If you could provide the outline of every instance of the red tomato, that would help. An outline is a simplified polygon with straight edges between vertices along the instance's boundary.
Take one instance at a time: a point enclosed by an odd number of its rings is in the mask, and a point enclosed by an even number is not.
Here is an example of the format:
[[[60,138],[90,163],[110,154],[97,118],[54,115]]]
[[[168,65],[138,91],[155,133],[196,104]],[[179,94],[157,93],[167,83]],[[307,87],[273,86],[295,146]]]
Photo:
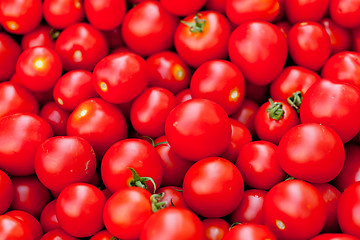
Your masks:
[[[341,26],[347,28],[352,28],[359,27],[360,25],[360,1],[358,0],[331,0],[330,2],[329,9],[329,13],[331,17],[334,21],[335,22]]]
[[[324,233],[319,235],[318,235],[310,239],[311,240],[357,240],[359,239],[355,237],[348,234],[340,233]]]
[[[56,214],[56,203],[57,199],[53,199],[55,200],[50,201],[43,209],[40,216],[40,221],[42,228],[45,231],[43,232],[48,232],[55,229],[59,229],[60,227]]]
[[[42,24],[37,27],[37,28],[30,32],[23,35],[23,37],[21,40],[21,48],[24,50],[32,47],[43,46],[52,49],[54,49],[55,42],[54,40],[59,32],[53,29],[48,25]]]
[[[50,138],[44,141],[38,149],[35,158],[35,171],[40,181],[49,189],[56,192],[59,192],[67,186],[73,183],[82,182],[90,182],[95,173],[97,164],[94,150],[89,143],[85,139],[75,136],[59,136]]]
[[[205,99],[198,98],[200,99],[191,99],[176,106],[169,114],[166,120],[165,127],[165,134],[168,141],[171,146],[177,154],[184,158],[195,161],[205,157],[217,156],[223,152],[227,147],[229,143],[231,135],[231,125],[227,114],[223,108],[215,102]]]
[[[54,28],[59,29],[63,29],[75,23],[82,21],[84,18],[84,10],[83,1],[79,0],[43,0],[43,10],[44,18],[48,25]]]
[[[76,238],[70,235],[61,229],[55,229],[48,232],[42,236],[41,240],[78,240],[78,238]]]
[[[226,13],[226,0],[207,0],[205,4],[205,8],[209,10],[213,10],[223,14],[225,15]]]
[[[188,64],[193,67],[197,67],[208,60],[223,59],[227,57],[227,45],[231,30],[229,20],[221,14],[215,11],[202,11],[198,13],[186,16],[177,27],[174,38],[174,42],[176,50],[180,57]]]
[[[325,29],[322,25],[316,22],[311,21],[307,21],[298,23],[292,26],[288,34],[289,53],[294,62],[298,65],[309,69],[315,71],[319,70],[323,66],[330,55],[331,47],[330,38]]]
[[[182,188],[175,186],[167,186],[165,187],[164,187],[157,189],[156,194],[160,194],[162,195],[160,200],[157,202],[161,202],[164,203],[164,208],[172,207],[181,208],[185,208],[189,209],[189,207],[185,201]]]
[[[128,52],[122,52],[109,55],[97,63],[94,69],[92,81],[94,87],[97,93],[105,100],[112,103],[122,103],[130,101],[140,94],[146,87],[149,80],[146,63],[143,58],[136,54]]]
[[[192,14],[194,14],[198,11],[204,6],[207,1],[208,0],[199,0],[195,1],[189,0],[160,0],[161,5],[170,13],[174,15],[180,16],[184,16]]]
[[[174,34],[178,21],[176,17],[166,11],[158,1],[149,0],[138,4],[127,12],[123,20],[121,29],[123,38],[124,41],[129,48],[142,56],[149,56],[155,53],[168,50],[173,46],[173,42]]]
[[[180,105],[179,104],[188,100],[192,99],[191,92],[190,88],[186,88],[184,89],[178,93],[177,93],[175,97],[176,103],[176,105]]]
[[[359,145],[349,143],[345,145],[345,163],[341,171],[337,176],[334,181],[334,185],[342,192],[348,187],[352,184],[360,181],[360,149]]]
[[[1,64],[0,73],[0,82],[3,81],[9,80],[14,73],[15,73],[16,63],[19,56],[21,52],[20,49],[19,45],[11,36],[6,33],[2,32],[0,32],[0,66]]]
[[[56,215],[62,229],[71,235],[77,237],[87,237],[92,235],[101,230],[103,226],[103,220],[102,215],[106,199],[103,193],[99,189],[92,185],[84,183],[74,183],[63,189],[57,199],[56,204]]]
[[[256,102],[247,98],[245,98],[243,102],[238,111],[231,115],[230,117],[237,120],[243,124],[245,125],[252,135],[253,136],[255,136],[254,117],[255,119],[256,112],[258,111],[259,107]]]
[[[360,52],[360,27],[356,28],[355,28],[351,30],[351,36],[352,46],[352,50],[359,52]]]
[[[236,161],[236,165],[242,174],[245,184],[250,187],[267,190],[274,186],[276,184],[285,179],[286,175],[280,166],[278,160],[277,153],[277,146],[271,142],[265,141],[254,141],[246,144],[241,148],[238,157]]]
[[[275,240],[277,239],[273,233],[266,226],[253,223],[243,223],[236,225],[230,229],[228,233],[224,236],[223,240],[240,240],[244,239],[251,240],[262,239],[271,240]]]
[[[84,6],[85,12],[87,19],[90,23],[92,25],[99,29],[104,30],[112,30],[120,26],[126,11],[126,0],[105,0],[101,1],[93,0],[84,0]]]
[[[358,216],[360,216],[360,182],[356,182],[351,185],[347,188],[344,191],[340,197],[338,203],[337,211],[338,221],[341,229],[343,233],[346,233],[358,238],[360,238],[360,223],[358,220]]]
[[[6,215],[0,215],[0,237],[3,239],[21,240],[24,239],[31,240],[35,240],[28,226],[23,222],[22,222],[14,217]]]
[[[37,114],[39,113],[39,108],[38,103],[33,94],[25,88],[18,84],[11,82],[8,81],[0,83],[0,117],[12,114],[21,112],[25,112]]]
[[[0,118],[0,169],[10,175],[24,176],[29,175],[35,172],[34,165],[34,159],[36,151],[42,142],[53,135],[51,127],[45,120],[35,114],[27,113],[18,113],[6,116]]]
[[[251,22],[243,23],[232,32],[229,41],[228,51],[231,61],[238,66],[243,73],[246,80],[247,80],[258,85],[266,85],[275,79],[275,78],[281,71],[284,66],[288,53],[286,39],[284,35],[277,26],[267,22],[258,21],[253,21]]]
[[[349,83],[354,85],[360,88],[360,52],[348,51],[343,51],[335,54],[327,60],[321,72],[321,77],[325,78],[337,80]]]
[[[326,212],[325,203],[321,195],[315,187],[309,183],[301,180],[288,180],[280,183],[271,188],[266,197],[264,203],[264,214],[265,224],[273,233],[278,239],[308,239],[316,235],[321,231],[324,225],[326,217]]]
[[[24,34],[32,31],[39,25],[42,18],[42,0],[26,0],[28,1],[20,0],[2,0],[0,3],[0,23],[5,29],[7,31],[14,34]]]
[[[99,61],[108,54],[108,44],[106,39],[101,32],[91,25],[84,22],[72,24],[65,28],[60,34],[55,43],[55,50],[58,54],[62,61],[64,69],[68,71],[81,69],[85,70],[92,71],[97,62]]]
[[[187,171],[193,163],[193,162],[185,159],[176,154],[168,142],[165,135],[161,136],[154,140],[155,145],[155,149],[156,149],[161,159],[163,171],[163,178],[161,184],[163,186],[182,186],[184,176]]]
[[[12,182],[10,178],[4,171],[0,170],[0,214],[2,214],[6,212],[10,206],[11,202],[12,203],[14,195],[14,187]]]
[[[130,118],[133,127],[139,134],[151,137],[158,137],[164,134],[165,128],[165,122],[168,115],[170,111],[174,108],[175,104],[175,97],[173,93],[168,90],[164,88],[158,87],[153,87],[147,89],[138,96],[134,101],[131,107]]]
[[[300,109],[300,118],[302,123],[312,123],[310,122],[320,123],[333,129],[341,138],[344,143],[350,141],[360,131],[360,112],[353,110],[356,109],[360,109],[360,89],[348,83],[327,79],[321,79],[312,85],[305,94],[302,101]]]
[[[51,196],[49,190],[40,182],[36,176],[30,175],[31,176],[19,177],[14,177],[11,179],[13,183],[14,189],[14,197],[12,202],[9,209],[26,211],[35,217],[39,217],[43,209],[51,200]]]
[[[282,138],[278,146],[277,156],[281,167],[290,176],[314,183],[325,183],[335,178],[339,173],[344,165],[345,155],[344,148],[341,139],[335,131],[330,128],[320,124],[314,123],[304,123],[296,126],[289,130]]]
[[[24,211],[18,210],[11,210],[13,211],[8,211],[5,215],[13,217],[18,220],[25,224],[30,230],[32,234],[34,240],[39,240],[42,236],[44,234],[41,226],[39,222],[35,217],[28,213]]]
[[[107,230],[103,230],[101,231],[100,231],[92,236],[90,239],[91,240],[111,240],[112,236],[113,237]]]
[[[129,188],[124,188],[114,193],[107,201],[104,208],[103,215],[104,223],[106,228],[109,232],[111,234],[117,238],[124,239],[138,239],[143,228],[145,223],[149,218],[152,214],[152,207],[150,201],[151,194],[144,189],[137,187],[133,187]],[[169,239],[168,237],[165,239]]]
[[[183,192],[185,200],[191,209],[198,214],[205,217],[212,218],[222,217],[229,214],[236,209],[240,202],[244,191],[244,184],[242,176],[239,170],[235,166],[234,164],[227,160],[220,157],[207,157],[209,158],[204,158],[192,165],[187,172],[184,178],[183,187]]]
[[[196,69],[191,78],[190,85],[191,94],[193,98],[203,98],[211,100],[217,103],[223,107],[229,115],[235,113],[240,107],[243,101],[245,94],[245,81],[242,73],[236,65],[228,61],[222,60],[211,60],[202,64]]]
[[[59,78],[54,87],[53,92],[53,97],[56,103],[62,108],[66,110],[71,111],[75,109],[81,102],[86,100],[98,96],[92,84],[92,73],[88,71],[84,70],[73,70],[66,73]]]
[[[239,222],[240,223],[244,223],[249,222],[259,224],[264,224],[263,209],[263,205],[265,197],[266,197],[267,191],[263,190],[255,189],[249,189],[245,191],[244,192],[243,196],[239,205],[229,216],[229,220],[233,223]]]
[[[231,225],[224,220],[225,219],[219,218],[208,218],[201,221],[204,227],[205,231],[206,239],[211,240],[219,240],[223,239],[224,235],[229,231],[230,226]]]
[[[149,86],[161,87],[165,88],[169,90],[175,94],[188,87],[190,80],[191,74],[190,69],[178,55],[174,52],[168,51],[164,51],[152,55],[147,58],[146,61],[148,67],[149,79]]]
[[[331,48],[330,56],[331,55],[332,55],[339,52],[351,50],[351,38],[350,31],[346,28],[344,28],[335,23],[332,19],[328,18],[323,18],[321,21],[322,26],[324,27],[326,31],[330,38]]]
[[[54,136],[62,136],[66,135],[66,129],[68,117],[69,117],[70,113],[66,111],[61,108],[54,102],[50,101],[45,104],[42,108],[39,114],[42,118],[48,122],[52,128]]]
[[[127,124],[123,114],[117,107],[99,98],[93,98],[82,102],[77,106],[68,118],[67,127],[67,135],[72,136],[78,136],[83,138],[89,142],[94,149],[97,157],[101,158],[110,146],[119,141],[127,137]]]
[[[17,61],[16,70],[16,74],[21,84],[32,91],[41,92],[51,89],[55,84],[58,79],[62,73],[62,63],[57,53],[53,50],[47,47],[40,46],[27,49],[22,52]]]
[[[227,0],[226,3],[226,14],[229,20],[238,25],[246,22],[255,21],[266,21],[271,22],[276,18],[280,11],[280,5],[279,0],[270,0],[266,1],[260,0]]]
[[[330,0],[286,0],[284,5],[285,9],[286,15],[289,21],[294,24],[295,23],[306,21],[320,21],[323,17],[328,9],[329,3]]]
[[[187,209],[181,208],[166,208],[161,210],[154,213],[148,220],[145,224],[141,232],[140,240],[160,240],[158,239],[177,240],[179,239],[184,240],[205,240],[205,233],[204,228],[200,220],[194,213]]]
[[[154,192],[160,185],[162,180],[163,170],[161,166],[161,160],[159,155],[153,146],[149,143],[140,139],[125,139],[116,143],[109,148],[102,159],[101,168],[101,174],[104,184],[110,191],[115,192],[123,188],[127,188],[131,184],[137,184],[135,185],[141,184],[145,186],[150,192]],[[134,179],[133,175],[129,168],[134,169],[140,177],[148,178],[152,178],[155,183],[155,187],[147,178],[143,181],[139,181],[139,179]],[[137,181],[134,183],[130,182],[133,180]]]

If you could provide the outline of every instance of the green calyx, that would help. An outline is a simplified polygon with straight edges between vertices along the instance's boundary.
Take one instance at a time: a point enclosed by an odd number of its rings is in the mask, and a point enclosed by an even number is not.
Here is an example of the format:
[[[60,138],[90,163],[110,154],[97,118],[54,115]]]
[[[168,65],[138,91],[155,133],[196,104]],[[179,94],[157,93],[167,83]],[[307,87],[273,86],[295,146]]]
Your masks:
[[[166,207],[166,202],[164,201],[160,201],[163,199],[164,195],[164,193],[160,193],[158,194],[154,194],[150,197],[150,201],[152,206],[152,211],[155,212],[160,210]]]
[[[199,33],[203,32],[205,24],[206,24],[206,20],[205,19],[201,19],[199,18],[199,14],[196,14],[194,18],[194,22],[188,22],[181,20],[181,22],[189,27],[190,32],[195,33]]]
[[[299,113],[300,109],[300,107],[303,97],[302,98],[302,93],[299,91],[295,92],[291,95],[291,96],[287,98],[287,101],[290,105],[292,107]]]
[[[269,113],[269,117],[275,120],[280,120],[283,116],[285,112],[282,107],[283,106],[282,103],[276,102],[274,103],[272,99],[270,97],[269,101],[271,105],[270,107],[265,110]]]
[[[140,177],[138,173],[137,173],[135,169],[129,167],[129,169],[131,172],[133,176],[133,178],[129,183],[129,187],[140,187],[145,189],[148,190],[147,184],[146,183],[147,181],[151,181],[153,183],[154,187],[154,193],[156,190],[156,185],[154,181],[151,177]]]

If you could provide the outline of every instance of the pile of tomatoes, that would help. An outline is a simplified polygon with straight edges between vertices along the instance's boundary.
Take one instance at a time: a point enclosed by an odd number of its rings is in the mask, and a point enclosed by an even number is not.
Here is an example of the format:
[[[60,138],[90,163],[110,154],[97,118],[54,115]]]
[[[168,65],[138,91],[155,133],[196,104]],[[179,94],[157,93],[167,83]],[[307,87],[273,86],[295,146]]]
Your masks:
[[[0,240],[70,240],[79,239],[102,240],[259,240],[263,239],[306,240],[355,240],[360,238],[360,0],[56,0],[0,0]]]

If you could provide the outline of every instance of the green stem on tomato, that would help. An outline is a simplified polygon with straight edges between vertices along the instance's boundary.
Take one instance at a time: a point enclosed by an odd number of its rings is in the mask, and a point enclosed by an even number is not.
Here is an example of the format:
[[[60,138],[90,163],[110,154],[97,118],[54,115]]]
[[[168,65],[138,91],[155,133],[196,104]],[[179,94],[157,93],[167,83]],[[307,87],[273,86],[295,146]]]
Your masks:
[[[150,198],[150,200],[152,207],[152,211],[155,212],[162,209],[166,207],[166,202],[164,201],[160,201],[163,199],[164,195],[163,191],[162,193],[157,194],[153,194]]]
[[[282,108],[282,103],[276,102],[274,103],[272,99],[270,97],[269,101],[271,105],[270,107],[265,110],[269,113],[269,117],[275,120],[280,120],[283,116],[285,112]]]
[[[129,182],[129,186],[132,187],[140,187],[145,189],[148,190],[148,188],[146,182],[147,181],[151,181],[153,183],[154,187],[154,193],[156,190],[156,185],[154,181],[151,177],[140,177],[136,171],[135,169],[129,167],[129,169],[131,172],[133,176],[133,179]]]
[[[181,22],[189,27],[190,32],[195,33],[199,33],[203,32],[205,24],[206,24],[206,20],[204,19],[199,19],[198,14],[196,14],[194,18],[194,22],[188,22],[181,20]]]
[[[287,98],[287,101],[290,105],[292,107],[299,113],[300,109],[300,107],[303,97],[302,98],[302,93],[299,91],[295,92],[291,95],[291,96]]]

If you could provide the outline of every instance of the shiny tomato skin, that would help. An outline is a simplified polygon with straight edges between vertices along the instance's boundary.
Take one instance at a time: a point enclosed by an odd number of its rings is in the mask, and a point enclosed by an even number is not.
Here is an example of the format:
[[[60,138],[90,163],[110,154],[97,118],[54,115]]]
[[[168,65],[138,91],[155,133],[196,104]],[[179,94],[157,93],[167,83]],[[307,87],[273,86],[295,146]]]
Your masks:
[[[19,35],[27,33],[33,30],[39,25],[42,18],[42,0],[31,0],[27,1],[19,0],[4,0],[0,2],[0,22],[4,29],[8,32]]]
[[[277,155],[281,168],[288,174],[293,177],[314,183],[323,183],[328,182],[336,177],[340,172],[344,164],[345,156],[344,147],[338,134],[330,128],[320,124],[314,123],[302,123],[289,130],[282,138],[278,146],[278,151]]]
[[[245,184],[250,187],[259,189],[268,190],[276,184],[285,179],[286,175],[282,168],[280,166],[278,161],[277,152],[277,147],[275,144],[268,141],[262,141],[261,140],[247,143],[241,148],[237,159],[235,164],[242,174]]]
[[[183,192],[185,200],[191,209],[196,213],[202,216],[210,218],[224,217],[234,211],[239,204],[244,191],[244,183],[243,178],[240,172],[232,162],[220,157],[207,157],[209,158],[204,158],[198,161],[191,166],[184,177],[183,188]]]
[[[107,230],[114,236],[121,239],[138,239],[144,226],[144,225],[152,214],[152,210],[150,200],[151,194],[143,188],[135,187],[131,187],[129,188],[124,188],[114,193],[107,201],[104,208],[103,215],[104,223]]]
[[[21,40],[21,49],[24,50],[28,48],[39,46],[44,46],[49,48],[54,49],[55,42],[52,38],[52,33],[55,34],[50,26],[44,24],[40,24],[37,28],[30,32],[26,34],[25,33],[23,37]]]
[[[348,51],[351,49],[351,45],[352,43],[350,30],[346,28],[344,28],[335,23],[331,18],[323,18],[320,23],[325,29],[330,38],[331,48],[330,56],[331,55],[336,54],[336,53],[344,51]]]
[[[193,74],[190,81],[190,87],[192,98],[203,98],[211,100],[217,103],[223,107],[230,116],[239,109],[243,101],[245,94],[245,81],[242,73],[236,65],[226,60],[211,60],[200,65]]]
[[[111,239],[113,236],[106,230],[102,230],[92,236],[90,239],[91,240],[111,240]]]
[[[325,29],[322,25],[316,22],[312,21],[307,21],[303,22],[300,22],[292,26],[287,36],[288,36],[289,53],[294,62],[298,65],[309,69],[314,71],[318,71],[325,63],[328,58],[329,58],[331,49],[330,38]]]
[[[58,220],[56,216],[56,203],[57,199],[55,199],[51,201],[43,208],[39,219],[43,230],[45,233],[55,229],[57,229],[61,228],[59,224]]]
[[[35,240],[28,226],[24,223],[14,217],[6,215],[1,215],[0,218],[0,237],[3,239],[8,239],[19,240],[26,239],[31,240]]]
[[[343,233],[346,233],[358,238],[360,238],[360,224],[358,220],[359,213],[360,207],[359,209],[360,203],[360,182],[356,182],[346,188],[340,197],[338,203],[337,211],[338,221],[341,229]]]
[[[105,100],[112,103],[122,103],[130,101],[140,94],[146,87],[149,81],[146,63],[142,57],[136,54],[128,52],[110,54],[99,61],[94,68],[92,80],[93,86],[96,92]]]
[[[68,118],[70,114],[68,111],[66,111],[58,106],[55,102],[49,101],[41,108],[39,115],[45,120],[49,123],[52,128],[54,136],[65,136],[66,134],[66,127]]]
[[[138,4],[133,8],[126,12],[121,27],[123,39],[126,45],[133,51],[142,56],[149,56],[155,53],[168,50],[173,46],[174,33],[179,20],[173,15],[167,12],[158,1],[150,0]]]
[[[330,3],[329,8],[329,12],[330,16],[334,21],[335,22],[341,26],[347,28],[355,28],[360,26],[360,1],[358,0],[331,0]]]
[[[6,212],[10,206],[11,202],[13,201],[14,193],[14,187],[12,182],[10,178],[4,171],[0,170],[0,214],[2,214]]]
[[[51,230],[42,236],[41,240],[79,240],[79,238],[76,238],[70,235],[63,230],[61,229],[53,229],[55,230]]]
[[[205,231],[206,239],[209,240],[219,240],[223,239],[224,235],[229,231],[230,225],[230,224],[223,219],[221,218],[207,218],[201,221],[204,227]]]
[[[243,102],[238,111],[231,115],[230,118],[232,118],[239,121],[240,122],[245,125],[252,135],[252,137],[256,135],[255,131],[254,122],[255,115],[259,108],[259,105],[254,101],[250,99],[246,98],[245,98]]]
[[[201,11],[196,14],[200,21],[204,21],[204,26],[202,31],[196,32],[191,32],[190,27],[183,23],[178,24],[174,37],[174,42],[175,48],[180,57],[189,65],[192,67],[197,67],[208,60],[223,59],[227,57],[227,49],[228,41],[231,31],[230,24],[226,17],[215,11]],[[195,24],[195,14],[192,14],[185,17],[183,21]]]
[[[83,22],[72,24],[65,28],[60,34],[55,43],[55,50],[61,59],[63,64],[64,69],[67,71],[79,69],[87,70],[91,72],[98,61],[99,61],[107,55],[109,50],[107,41],[103,34],[90,24]]]
[[[273,233],[266,226],[258,224],[252,223],[243,223],[236,225],[230,229],[228,233],[224,236],[223,240],[239,240],[246,239],[253,240],[258,239],[275,240],[277,239]]]
[[[351,235],[343,233],[322,233],[310,239],[311,240],[357,240],[359,239]]]
[[[274,186],[268,193],[264,202],[264,216],[265,224],[273,233],[278,239],[308,239],[314,236],[320,232],[324,225],[326,217],[325,203],[321,195],[316,188],[309,183],[301,180],[290,180],[284,181]]]
[[[196,161],[204,157],[217,156],[225,150],[229,143],[231,135],[231,127],[227,113],[220,105],[210,100],[198,98],[186,101],[176,106],[169,114],[165,123],[165,134],[169,143],[176,153],[182,157],[189,160]]]
[[[326,13],[328,9],[330,0],[286,0],[284,6],[285,4],[285,9],[286,15],[290,22],[294,24],[295,23],[306,21],[320,21]]]
[[[61,60],[56,52],[49,48],[40,46],[27,49],[22,52],[17,61],[16,70],[16,74],[19,79],[20,83],[30,90],[37,92],[41,92],[49,90],[53,87],[58,79],[61,75],[63,69]]]
[[[161,210],[154,213],[148,220],[145,224],[141,232],[140,240],[155,240],[160,239],[175,240],[179,239],[186,240],[205,240],[205,233],[204,228],[199,218],[191,211],[187,209],[181,208],[166,208]],[[172,224],[177,223],[179,224]]]
[[[123,18],[126,12],[126,0],[106,0],[101,1],[93,0],[84,0],[84,8],[86,16],[90,24],[101,30],[112,30],[119,27],[123,20]]]
[[[15,72],[17,60],[21,52],[19,44],[8,34],[3,32],[0,32],[0,65],[2,66],[0,70],[0,82],[3,81],[9,80]]]
[[[8,81],[0,83],[0,117],[16,113],[22,112],[26,112],[35,114],[39,114],[39,108],[38,103],[33,94],[25,88],[19,84]]]
[[[207,1],[208,0],[199,0],[195,1],[187,0],[160,0],[160,4],[170,13],[177,16],[184,16],[196,13],[197,12],[204,6]]]
[[[51,127],[43,118],[31,113],[17,113],[11,115],[0,117],[0,169],[10,175],[22,176],[29,175],[35,172],[34,165],[34,157],[37,149],[43,141],[52,136],[53,134]],[[21,125],[21,128],[17,127]]]
[[[75,23],[82,21],[84,18],[84,10],[83,1],[77,0],[43,0],[43,12],[44,18],[47,24],[56,29],[63,29]]]
[[[228,51],[231,61],[240,68],[244,75],[245,79],[258,85],[266,85],[275,79],[275,78],[281,71],[284,66],[288,52],[288,48],[285,36],[278,27],[268,22],[258,21],[253,21],[244,23],[238,26],[231,34],[228,45]]]
[[[355,86],[343,81],[328,79],[321,79],[312,85],[308,90],[304,96],[300,108],[300,118],[302,123],[320,123],[333,129],[341,138],[344,143],[350,141],[360,131],[360,115],[358,111],[354,111],[354,109],[360,109],[360,89]]]
[[[44,233],[40,224],[38,220],[33,216],[31,214],[24,211],[18,210],[13,210],[5,213],[5,215],[13,217],[25,224],[31,231],[34,240],[37,240],[41,238]]]
[[[154,192],[161,184],[163,173],[160,156],[153,146],[149,143],[141,139],[132,138],[119,141],[112,145],[106,152],[102,160],[101,167],[101,174],[104,184],[111,192],[115,192],[121,189],[129,187],[130,180],[134,179],[129,167],[134,169],[140,177],[151,177],[157,186],[154,186],[152,182],[148,181],[145,182],[150,192]]]
[[[75,183],[69,185],[62,190],[56,201],[56,214],[59,224],[64,231],[75,237],[88,237],[101,230],[104,225],[102,215],[106,199],[103,193],[99,189],[92,185],[84,183]]]
[[[127,138],[127,124],[124,116],[120,109],[113,105],[99,98],[93,98],[84,101],[78,105],[70,115],[67,122],[67,135],[72,136],[78,136],[83,138],[89,142],[94,149],[97,157],[101,158],[110,146],[118,141]]]
[[[175,186],[164,186],[166,187],[162,187],[156,190],[156,194],[160,194],[162,193],[165,195],[157,202],[164,202],[166,203],[165,208],[173,207],[180,208],[185,208],[189,209],[189,207],[185,201],[182,188]]]

